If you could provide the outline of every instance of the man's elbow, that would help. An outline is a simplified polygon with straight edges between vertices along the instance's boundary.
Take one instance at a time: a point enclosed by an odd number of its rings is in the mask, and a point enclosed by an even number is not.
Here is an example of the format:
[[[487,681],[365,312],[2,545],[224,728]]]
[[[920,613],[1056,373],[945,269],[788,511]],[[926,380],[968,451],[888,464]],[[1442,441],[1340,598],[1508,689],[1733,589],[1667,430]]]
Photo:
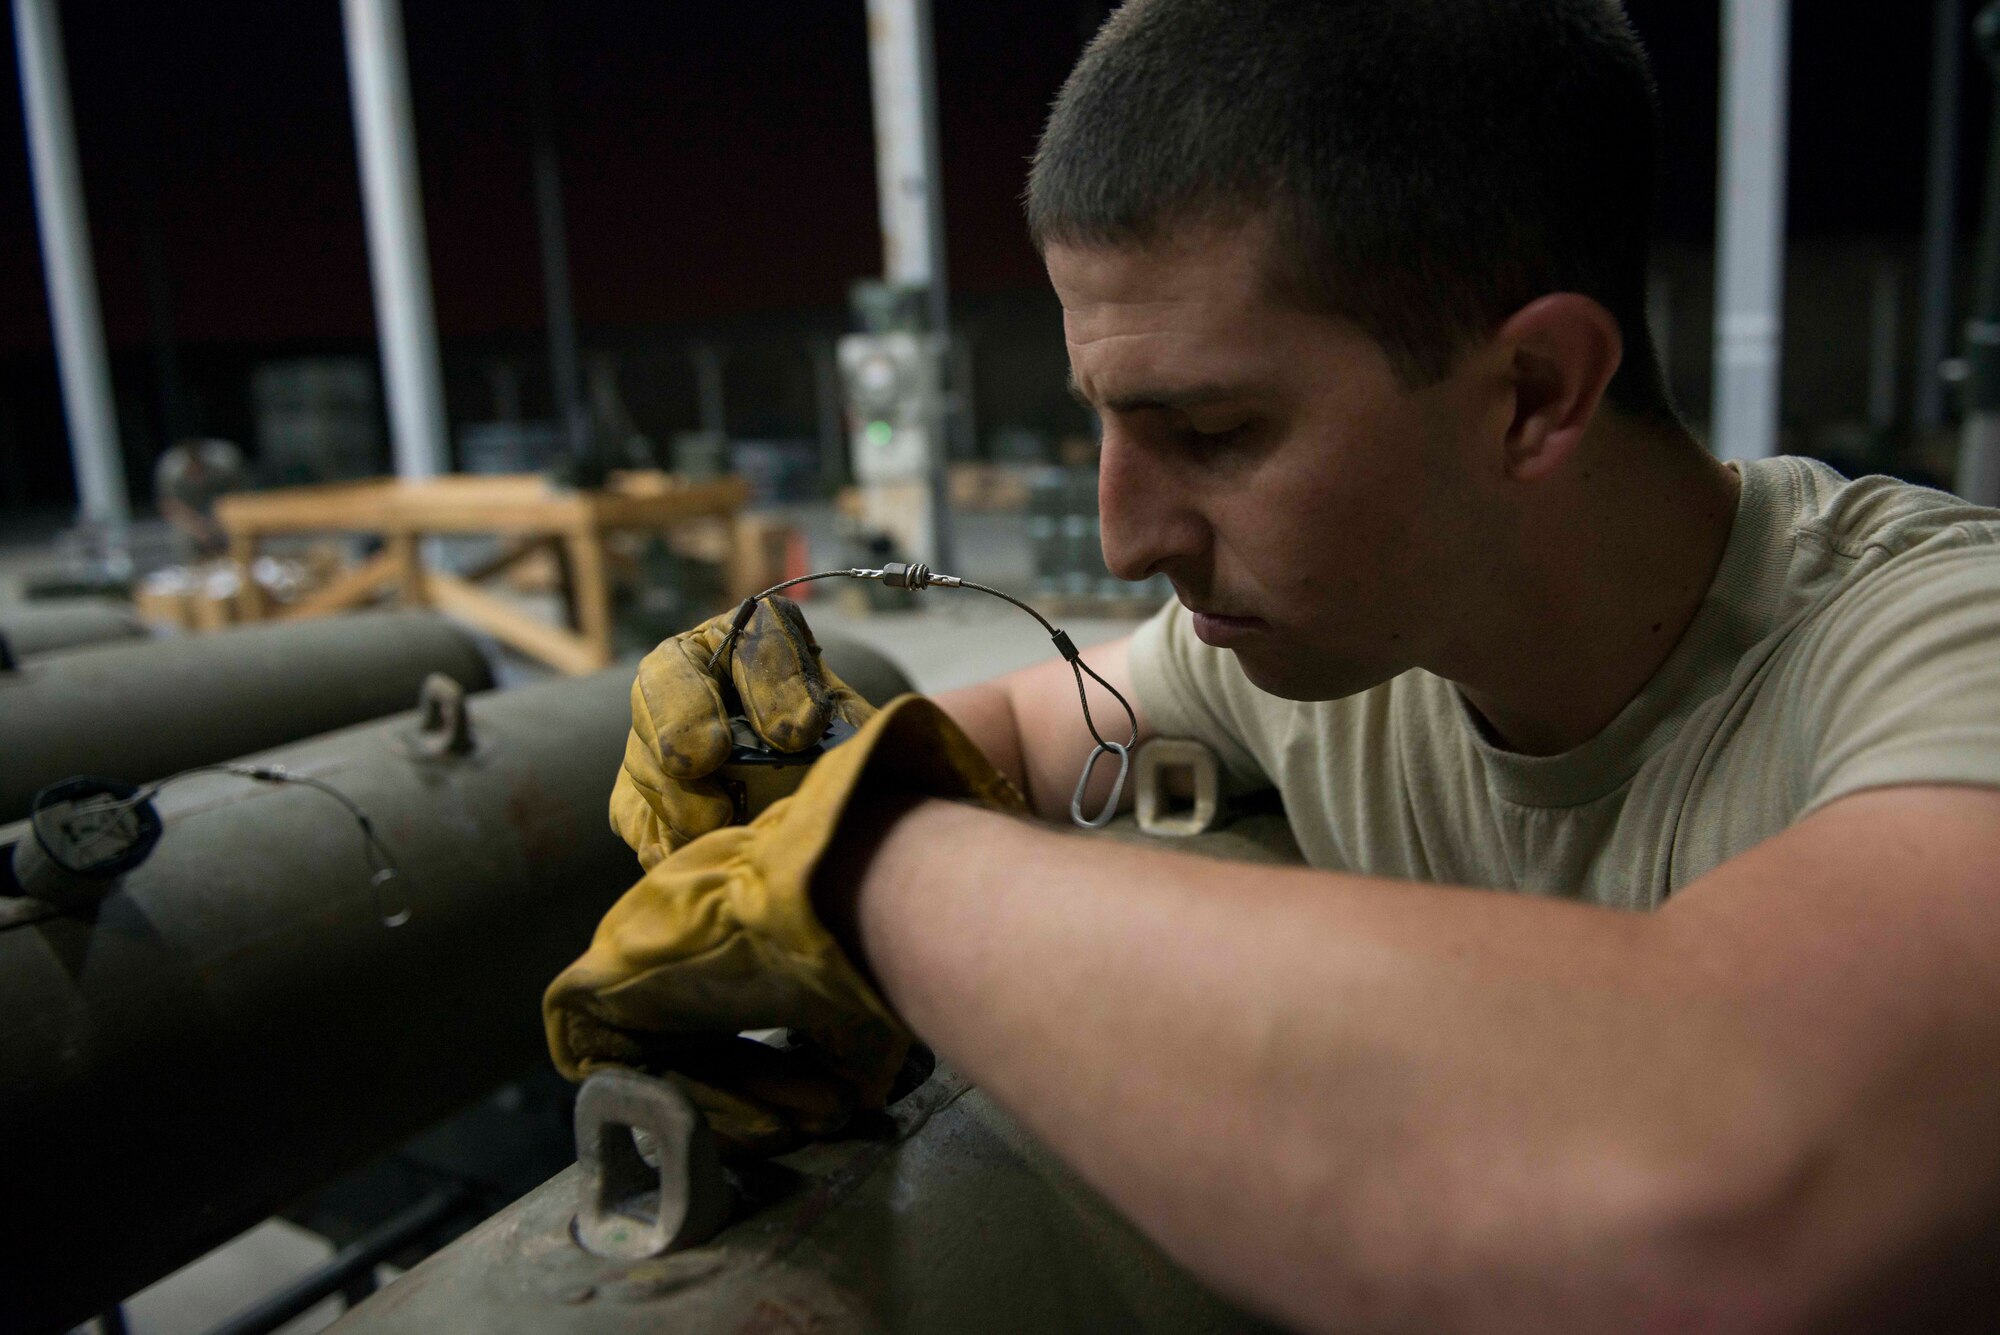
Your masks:
[[[1425,1310],[1422,1328],[1440,1330],[1702,1332],[1706,1335],[1783,1335],[1826,1328],[1829,1295],[1842,1282],[1815,1254],[1814,1203],[1822,1170],[1781,1145],[1751,1154],[1738,1149],[1663,1153],[1601,1143],[1592,1149],[1569,1148],[1533,1166],[1528,1158],[1479,1163],[1442,1194],[1458,1197],[1448,1212],[1430,1213],[1436,1231],[1375,1253],[1376,1273],[1350,1276],[1359,1292],[1403,1293],[1413,1307]]]
[[[1435,1178],[1421,1203],[1394,1190],[1395,1206],[1379,1211],[1327,1202],[1323,1226],[1294,1234],[1305,1246],[1254,1280],[1223,1267],[1210,1276],[1239,1297],[1304,1330],[1370,1330],[1592,1332],[1701,1332],[1705,1335],[1783,1335],[1820,1329],[1823,1304],[1812,1276],[1799,1263],[1800,1198],[1811,1190],[1782,1171],[1766,1176],[1689,1160],[1664,1165],[1621,1152],[1580,1152],[1549,1169],[1497,1157]]]
[[[1786,1335],[1818,1328],[1833,1277],[1815,1263],[1815,1199],[1824,1176],[1823,1157],[1782,1139],[1754,1150],[1695,1155],[1654,1168],[1647,1189],[1639,1192],[1620,1231],[1631,1240],[1625,1288],[1640,1330],[1700,1330],[1732,1335]]]
[[[1758,1146],[1692,1154],[1641,1175],[1644,1185],[1613,1202],[1602,1221],[1606,1237],[1624,1237],[1623,1257],[1602,1254],[1597,1268],[1610,1329],[1710,1331],[1732,1335],[1790,1335],[1794,1332],[1995,1329],[1994,1287],[1978,1258],[1989,1256],[1996,1229],[1947,1220],[1943,1200],[1914,1185],[1915,1175],[1888,1171],[1882,1146],[1856,1143],[1869,1138],[1851,1129],[1816,1138],[1801,1133],[1770,1135]]]

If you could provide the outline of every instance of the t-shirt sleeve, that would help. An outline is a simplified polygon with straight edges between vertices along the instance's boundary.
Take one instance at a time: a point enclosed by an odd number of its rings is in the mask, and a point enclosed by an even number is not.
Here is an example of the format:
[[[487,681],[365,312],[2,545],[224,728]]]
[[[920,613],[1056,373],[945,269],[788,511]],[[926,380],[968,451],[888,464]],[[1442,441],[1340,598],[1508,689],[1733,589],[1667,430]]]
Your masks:
[[[1803,813],[1863,789],[1912,784],[1970,785],[2000,788],[2000,544],[1983,524],[1951,544],[1910,553],[1870,576],[1826,616],[1804,704],[1812,744]]]
[[[1204,645],[1194,634],[1189,614],[1178,602],[1170,602],[1134,633],[1128,652],[1136,701],[1154,730],[1164,736],[1190,738],[1203,742],[1215,752],[1223,768],[1226,788],[1242,793],[1274,786],[1269,767],[1257,757],[1265,749],[1258,722],[1236,704],[1240,693],[1255,690],[1242,675],[1230,653]]]

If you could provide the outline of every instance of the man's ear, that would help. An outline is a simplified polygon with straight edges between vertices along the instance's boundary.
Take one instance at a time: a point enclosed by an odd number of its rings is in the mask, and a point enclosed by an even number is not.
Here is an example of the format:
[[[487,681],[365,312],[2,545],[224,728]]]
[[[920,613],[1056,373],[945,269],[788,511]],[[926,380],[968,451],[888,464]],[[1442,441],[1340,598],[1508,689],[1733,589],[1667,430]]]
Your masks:
[[[1617,321],[1603,304],[1577,293],[1557,293],[1538,298],[1512,315],[1495,334],[1492,345],[1508,355],[1515,393],[1515,412],[1504,442],[1506,476],[1531,483],[1548,477],[1573,455],[1598,411],[1608,385],[1623,359],[1623,338]]]

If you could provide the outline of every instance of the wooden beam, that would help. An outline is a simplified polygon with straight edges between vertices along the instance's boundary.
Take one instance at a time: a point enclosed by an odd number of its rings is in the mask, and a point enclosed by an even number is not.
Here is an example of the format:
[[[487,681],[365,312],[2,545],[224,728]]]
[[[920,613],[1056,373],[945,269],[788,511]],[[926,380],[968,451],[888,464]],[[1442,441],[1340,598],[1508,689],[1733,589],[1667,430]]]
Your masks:
[[[397,484],[392,480],[379,480],[282,488],[264,492],[240,492],[218,497],[215,508],[218,521],[230,534],[314,531],[373,530],[379,526],[388,497],[393,494]]]
[[[621,474],[613,490],[560,491],[539,475],[455,476],[416,482],[385,480],[288,488],[259,493],[236,493],[217,500],[218,519],[233,536],[307,532],[441,533],[446,532],[552,533],[579,527],[657,529],[694,516],[731,513],[748,501],[748,483],[737,476],[690,484],[663,474]]]
[[[240,591],[238,601],[238,615],[240,620],[251,622],[262,620],[269,614],[269,608],[261,587],[257,583],[254,572],[258,546],[257,535],[250,533],[229,533],[229,555],[236,567],[240,578]]]
[[[624,495],[612,493],[593,493],[589,499],[595,524],[601,529],[657,529],[686,519],[707,515],[729,515],[742,508],[749,498],[749,483],[742,478],[731,476],[709,482],[692,484],[667,490],[657,495]]]
[[[592,531],[570,534],[564,543],[569,556],[573,618],[579,635],[607,665],[612,659],[612,624],[610,587],[601,534]]]
[[[546,534],[571,528],[587,515],[587,509],[577,497],[474,506],[402,499],[389,507],[384,516],[370,527],[377,531],[428,534],[463,533],[516,534],[521,535]]]
[[[433,571],[428,575],[433,606],[474,625],[504,643],[569,675],[582,675],[608,666],[612,657],[577,635],[539,620],[455,575]]]
[[[400,567],[390,553],[384,552],[341,572],[325,585],[282,609],[278,617],[282,620],[304,619],[360,606],[378,596],[399,577]]]
[[[546,535],[513,540],[492,558],[464,572],[462,578],[477,584],[508,570],[542,551],[557,548],[557,540]]]
[[[394,568],[402,602],[406,605],[420,607],[429,605],[430,599],[427,584],[428,572],[422,560],[418,536],[412,533],[393,533],[387,539],[385,555]]]

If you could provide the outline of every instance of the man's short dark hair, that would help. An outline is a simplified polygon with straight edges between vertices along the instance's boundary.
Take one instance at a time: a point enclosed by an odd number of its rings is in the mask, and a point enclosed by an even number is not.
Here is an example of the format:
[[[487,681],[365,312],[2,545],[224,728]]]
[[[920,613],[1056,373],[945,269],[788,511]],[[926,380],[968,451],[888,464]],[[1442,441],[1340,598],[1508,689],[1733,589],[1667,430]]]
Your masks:
[[[1607,397],[1634,416],[1674,417],[1645,317],[1649,236],[1656,175],[1658,100],[1644,53],[1617,0],[1130,0],[1104,24],[1063,87],[1035,155],[1026,201],[1035,244],[1142,245],[1188,225],[1272,220],[1281,289],[1355,322],[1383,345],[1407,385],[1429,384],[1448,374],[1464,350],[1537,296],[1566,290],[1599,300],[1620,323],[1626,355]]]

